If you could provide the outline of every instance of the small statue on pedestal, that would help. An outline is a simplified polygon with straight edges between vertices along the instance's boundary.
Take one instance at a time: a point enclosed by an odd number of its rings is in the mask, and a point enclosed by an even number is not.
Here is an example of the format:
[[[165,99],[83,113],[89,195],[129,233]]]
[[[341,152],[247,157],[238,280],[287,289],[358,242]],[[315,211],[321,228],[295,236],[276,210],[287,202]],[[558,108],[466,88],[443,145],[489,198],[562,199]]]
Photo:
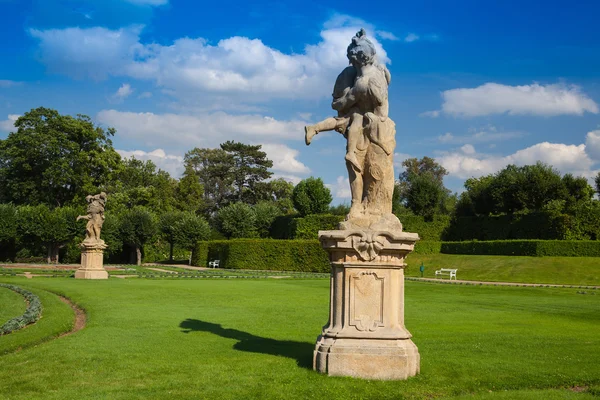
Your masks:
[[[106,193],[102,192],[100,194],[87,196],[86,201],[88,202],[87,215],[78,216],[77,220],[83,219],[88,221],[86,227],[86,237],[80,245],[82,249],[81,260],[81,267],[75,272],[75,279],[108,279],[108,273],[103,267],[103,250],[108,247],[100,237],[101,230],[105,219],[104,213],[107,197]]]

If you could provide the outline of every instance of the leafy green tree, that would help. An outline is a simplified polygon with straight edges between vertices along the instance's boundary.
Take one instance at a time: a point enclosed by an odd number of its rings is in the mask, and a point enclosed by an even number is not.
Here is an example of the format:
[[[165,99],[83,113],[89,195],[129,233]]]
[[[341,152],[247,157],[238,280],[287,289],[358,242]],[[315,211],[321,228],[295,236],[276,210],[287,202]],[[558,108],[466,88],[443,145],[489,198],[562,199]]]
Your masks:
[[[335,206],[330,206],[328,212],[329,214],[336,215],[346,216],[349,212],[351,207],[347,204],[340,204]]]
[[[234,187],[233,188],[234,177],[231,172],[234,167],[234,161],[232,156],[222,149],[195,148],[186,153],[184,159],[186,171],[193,170],[204,190],[204,198],[205,210],[209,215],[219,210],[219,208],[226,206],[233,195]]]
[[[76,223],[76,218],[79,213],[76,209],[69,207],[56,208],[51,210],[45,204],[34,206],[24,206],[18,207],[16,215],[17,234],[21,242],[33,248],[45,247],[47,254],[47,263],[59,263],[59,250],[84,230],[82,225]]]
[[[211,235],[211,230],[207,221],[202,217],[198,216],[194,213],[186,212],[175,223],[174,235],[175,241],[179,246],[192,252],[194,251],[198,242],[208,240]],[[190,256],[190,263],[193,256]]]
[[[150,211],[143,207],[136,207],[123,213],[121,217],[120,232],[123,243],[131,249],[130,258],[130,262],[141,266],[144,245],[152,239],[157,233],[157,226],[154,215]]]
[[[436,213],[447,214],[453,211],[453,206],[456,202],[456,198],[452,196],[450,191],[444,187],[443,182],[444,177],[448,174],[447,170],[430,157],[423,157],[422,159],[412,158],[405,160],[402,164],[405,169],[399,176],[399,180],[396,184],[393,197],[393,208],[398,213],[406,212],[405,208],[408,208],[414,214],[423,216],[430,221]]]
[[[412,210],[414,214],[423,216],[426,221],[432,221],[434,216],[439,209],[443,199],[446,194],[446,190],[441,182],[439,182],[429,171],[418,175],[415,175],[410,178],[410,184],[407,189],[405,194],[407,207]]]
[[[278,178],[269,181],[261,182],[257,182],[254,188],[255,196],[258,201],[269,201],[274,202],[284,215],[294,213],[294,208],[292,199],[292,195],[294,187],[292,183],[282,178]]]
[[[175,235],[179,226],[179,223],[185,214],[182,212],[176,211],[174,212],[168,212],[163,214],[159,217],[158,224],[158,228],[161,234],[170,245],[169,254],[169,260],[173,262],[173,253],[174,247],[176,240]]]
[[[217,223],[220,231],[228,238],[251,238],[257,236],[256,225],[256,216],[255,212],[251,206],[244,203],[239,202],[228,205],[219,210],[217,216]]]
[[[276,218],[282,214],[281,210],[275,202],[261,201],[252,207],[255,215],[255,224],[256,230],[259,236],[263,238],[269,237],[270,231],[271,226]]]
[[[175,190],[175,194],[176,208],[179,210],[192,212],[198,214],[204,210],[204,187],[200,182],[192,166],[187,164],[186,166],[185,172],[179,181]]]
[[[119,213],[137,206],[143,206],[156,213],[166,212],[174,209],[176,203],[175,196],[175,189],[177,185],[177,181],[170,177],[168,173],[157,168],[155,164],[150,160],[144,161],[136,159],[133,157],[124,160],[119,168],[114,172],[112,181],[106,186],[105,191],[110,195],[110,200],[107,204],[107,210],[114,211]]]
[[[56,110],[40,107],[26,113],[15,121],[16,132],[10,133],[5,140],[0,140],[0,202],[12,202],[17,205],[22,204],[60,206],[67,204],[82,204],[86,195],[96,192],[110,180],[112,173],[119,165],[120,156],[113,148],[110,138],[116,132],[111,128],[105,130],[94,125],[88,116],[80,115],[75,117],[60,115]]]
[[[231,172],[233,176],[233,184],[235,188],[234,197],[237,201],[244,201],[250,204],[254,204],[259,200],[255,189],[256,184],[269,178],[273,175],[269,170],[273,165],[272,161],[268,159],[266,153],[261,150],[262,145],[249,145],[238,142],[228,141],[220,145],[221,149],[227,153],[231,158],[233,162],[233,168]]]
[[[301,216],[312,214],[317,214],[326,213],[332,200],[331,192],[324,184],[321,178],[310,177],[299,182],[293,190],[292,198],[294,206]]]
[[[595,180],[596,191],[600,197],[600,172],[596,175]]]

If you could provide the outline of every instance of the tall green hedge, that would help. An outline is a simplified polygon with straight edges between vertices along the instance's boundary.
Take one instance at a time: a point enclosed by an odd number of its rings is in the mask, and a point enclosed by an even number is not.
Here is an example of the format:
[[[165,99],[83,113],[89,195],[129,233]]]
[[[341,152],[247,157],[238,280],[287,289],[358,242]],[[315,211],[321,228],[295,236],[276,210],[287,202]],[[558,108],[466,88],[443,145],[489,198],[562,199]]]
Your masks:
[[[264,239],[235,239],[231,240],[204,242],[199,243],[193,253],[192,265],[199,266],[208,266],[208,262],[215,259],[220,259],[220,268],[264,270],[315,272],[329,272],[330,266],[327,254],[317,240],[286,240]]]
[[[409,215],[397,215],[403,226],[403,230],[407,232],[417,232],[422,240],[429,241],[441,241],[443,237],[444,232],[448,227],[450,223],[450,217],[445,215],[435,215],[432,222],[425,222],[425,221],[423,216]]]
[[[600,257],[600,241],[566,240],[507,240],[505,241],[485,241],[443,242],[441,245],[441,253],[448,254],[483,255],[535,256],[557,256],[576,257],[580,256],[595,257]]]
[[[271,227],[270,234],[272,238],[279,239],[318,239],[318,230],[333,230],[338,229],[338,225],[344,218],[344,216],[328,214],[315,214],[303,217],[283,216],[276,218]]]

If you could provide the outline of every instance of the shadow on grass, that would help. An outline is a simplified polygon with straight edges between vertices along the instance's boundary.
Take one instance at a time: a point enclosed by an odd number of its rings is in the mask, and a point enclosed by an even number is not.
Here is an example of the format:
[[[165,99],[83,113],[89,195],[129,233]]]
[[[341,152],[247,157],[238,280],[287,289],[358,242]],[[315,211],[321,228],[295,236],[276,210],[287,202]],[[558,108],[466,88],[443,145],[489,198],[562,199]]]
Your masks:
[[[287,341],[278,340],[256,336],[250,333],[234,329],[228,329],[224,328],[219,324],[193,319],[186,319],[180,323],[179,327],[182,328],[182,333],[199,332],[209,332],[224,338],[239,340],[233,347],[237,350],[278,356],[282,356],[296,360],[298,366],[303,368],[312,369],[312,356],[314,348],[314,344],[305,342]]]

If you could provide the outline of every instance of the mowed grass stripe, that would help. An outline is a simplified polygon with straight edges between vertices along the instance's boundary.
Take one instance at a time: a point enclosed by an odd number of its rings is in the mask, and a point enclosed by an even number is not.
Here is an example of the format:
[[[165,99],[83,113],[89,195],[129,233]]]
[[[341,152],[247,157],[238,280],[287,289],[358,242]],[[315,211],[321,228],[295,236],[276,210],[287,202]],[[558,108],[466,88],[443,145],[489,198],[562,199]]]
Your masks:
[[[441,398],[463,395],[487,396],[488,391],[522,393],[532,399],[549,389],[600,385],[600,334],[600,296],[582,295],[571,289],[550,289],[436,285],[417,282],[406,282],[406,322],[422,355],[422,373],[413,379],[397,382],[379,382],[321,376],[310,369],[314,342],[328,316],[329,280],[199,281],[142,280],[79,281],[59,278],[35,278],[29,285],[66,294],[88,313],[88,325],[80,332],[19,352],[0,357],[0,398],[33,399],[109,398],[114,399],[215,398],[224,399],[255,398],[292,399],[296,398],[363,399]],[[550,392],[572,394],[567,389]]]

